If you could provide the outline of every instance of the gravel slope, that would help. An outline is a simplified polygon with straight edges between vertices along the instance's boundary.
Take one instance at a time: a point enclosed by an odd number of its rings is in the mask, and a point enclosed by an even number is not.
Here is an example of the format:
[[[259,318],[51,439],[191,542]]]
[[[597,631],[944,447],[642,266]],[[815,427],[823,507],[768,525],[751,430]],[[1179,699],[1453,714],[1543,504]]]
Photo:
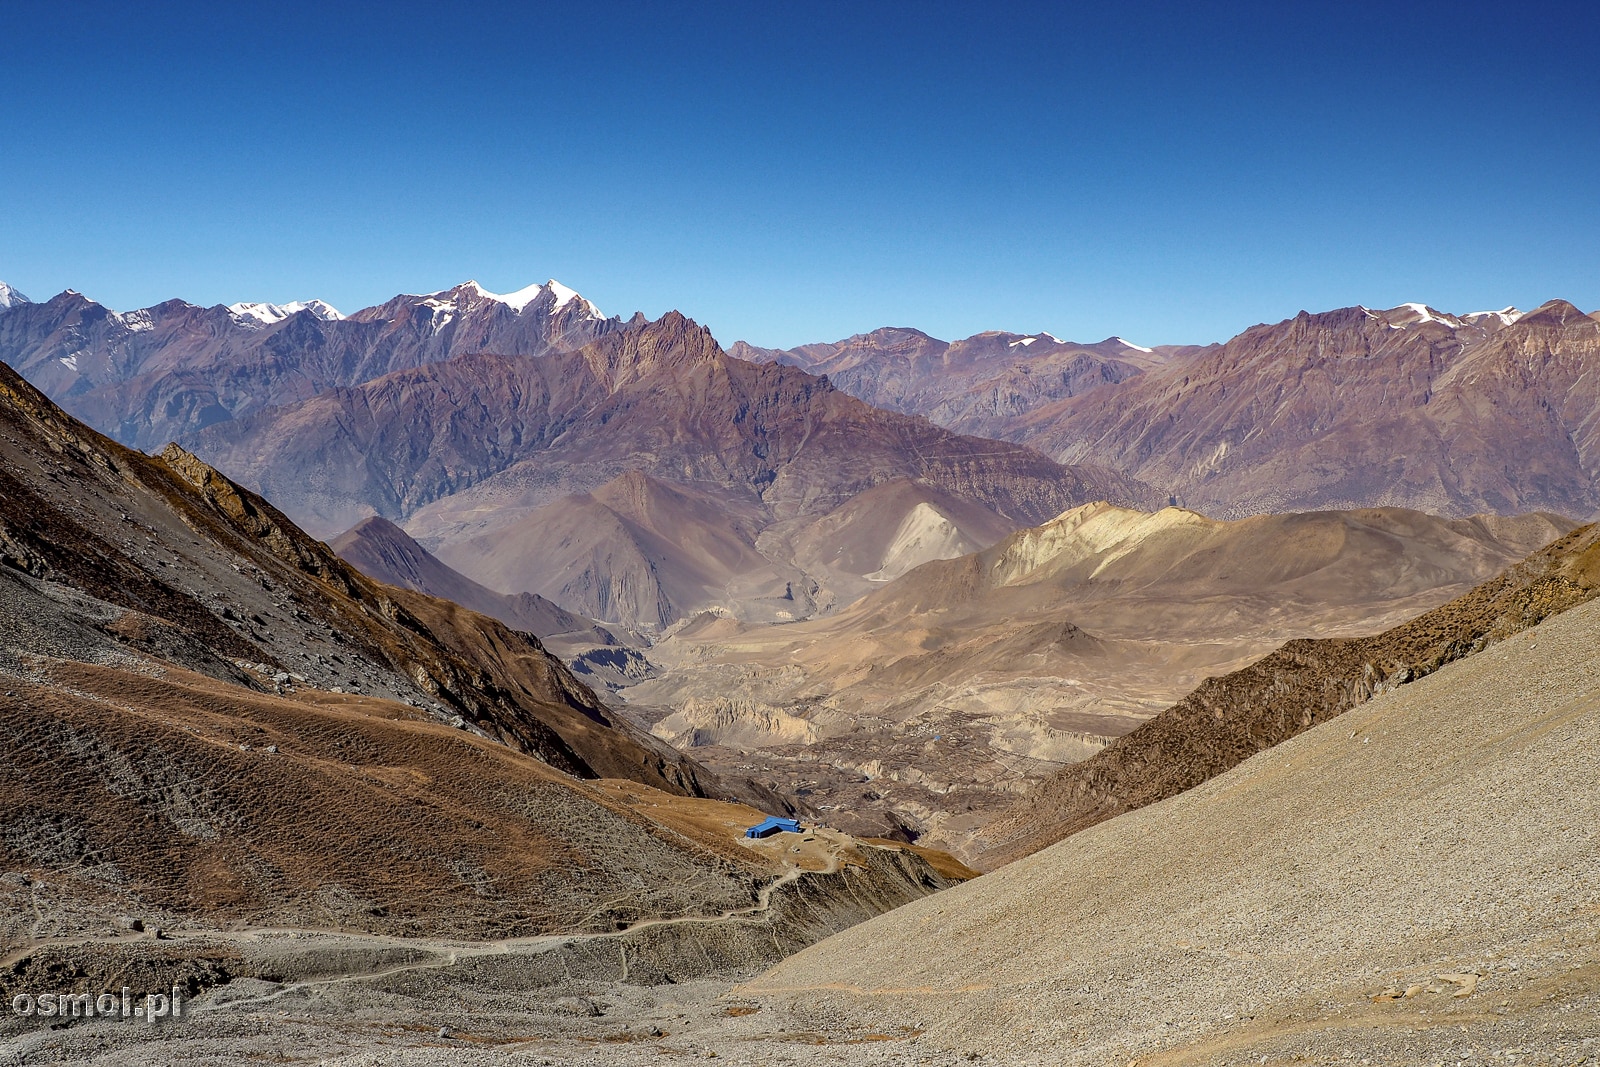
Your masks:
[[[1380,1062],[1429,1062],[1476,1047],[1540,1061],[1589,1062],[1600,1027],[1600,656],[1600,605],[1588,604],[1304,733],[1191,791],[1099,825],[997,872],[856,927],[790,958],[741,990],[770,1001],[926,1030],[922,1044],[1021,1063],[1212,1063],[1302,1054],[1327,1063],[1349,1049]]]

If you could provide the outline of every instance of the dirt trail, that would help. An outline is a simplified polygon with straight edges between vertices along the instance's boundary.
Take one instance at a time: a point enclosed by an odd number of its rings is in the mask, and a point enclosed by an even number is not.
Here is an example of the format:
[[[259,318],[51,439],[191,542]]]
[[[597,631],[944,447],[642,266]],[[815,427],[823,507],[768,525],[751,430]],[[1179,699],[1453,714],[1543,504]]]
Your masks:
[[[249,927],[232,930],[163,931],[157,944],[190,942],[239,946],[306,939],[306,948],[360,945],[375,950],[392,949],[426,954],[422,958],[399,964],[380,965],[290,982],[266,993],[218,1002],[197,1001],[191,1009],[197,1012],[216,1012],[258,1007],[302,990],[386,978],[413,971],[450,968],[465,960],[484,956],[546,953],[577,944],[609,941],[655,927],[682,925],[712,925],[764,916],[771,910],[774,893],[806,876],[825,877],[836,874],[846,864],[842,842],[819,838],[828,862],[820,871],[793,865],[758,889],[755,904],[714,914],[649,918],[603,932],[537,935],[483,941],[431,938],[416,938],[330,929],[287,927]],[[0,958],[0,967],[8,966],[44,948],[152,944],[151,934],[135,934],[116,938],[57,938],[36,940]],[[626,979],[629,964],[624,951],[621,968]]]

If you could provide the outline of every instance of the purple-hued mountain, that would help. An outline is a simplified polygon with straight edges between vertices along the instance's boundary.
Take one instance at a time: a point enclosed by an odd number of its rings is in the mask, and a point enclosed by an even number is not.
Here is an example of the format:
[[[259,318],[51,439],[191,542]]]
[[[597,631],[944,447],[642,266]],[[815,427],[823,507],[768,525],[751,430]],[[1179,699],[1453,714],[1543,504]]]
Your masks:
[[[0,314],[0,357],[79,419],[127,444],[149,451],[213,425],[274,405],[304,400],[332,387],[356,384],[393,372],[484,350],[533,356],[557,349],[578,347],[623,326],[570,289],[553,281],[505,295],[491,294],[473,281],[429,295],[404,295],[344,317],[324,301],[201,307],[177,299],[132,312],[115,312],[71,290],[39,304],[14,299]]]

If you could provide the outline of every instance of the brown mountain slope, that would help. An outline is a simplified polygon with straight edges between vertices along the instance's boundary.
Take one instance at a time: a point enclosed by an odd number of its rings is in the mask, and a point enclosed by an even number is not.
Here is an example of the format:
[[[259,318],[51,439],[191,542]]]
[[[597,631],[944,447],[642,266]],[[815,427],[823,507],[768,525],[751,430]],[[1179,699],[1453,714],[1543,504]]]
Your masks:
[[[982,831],[977,861],[988,868],[1016,859],[1099,822],[1191,788],[1302,731],[1339,715],[1383,691],[1416,680],[1600,594],[1600,526],[1585,526],[1569,534],[1467,594],[1375,636],[1293,641],[1244,669],[1205,682],[1184,699],[1091,758],[1050,778]]]
[[[295,944],[334,934],[498,939],[562,931],[581,934],[686,917],[719,941],[719,956],[667,939],[630,945],[639,975],[749,967],[865,916],[947,884],[918,857],[831,836],[798,858],[783,844],[743,845],[740,833],[760,812],[703,796],[719,786],[705,770],[614,716],[532,637],[451,602],[371,581],[293,526],[282,514],[175,446],[152,458],[118,445],[75,422],[3,365],[0,369],[0,987],[9,992],[63,982],[185,981],[193,992],[240,975],[277,981],[296,955],[248,959],[263,926]],[[334,956],[389,961],[425,958],[431,948],[393,941],[344,943]],[[751,797],[785,811],[777,797],[749,788]]]
[[[920,419],[874,409],[801,370],[729,359],[706,331],[674,312],[655,323],[627,329],[576,351],[532,359],[476,355],[403,372],[209,429],[197,439],[199,452],[263,492],[312,529],[341,529],[373,511],[397,521],[445,561],[484,584],[510,592],[446,551],[446,545],[512,525],[553,500],[590,492],[633,471],[715,501],[701,520],[707,530],[723,521],[718,512],[751,517],[746,526],[725,531],[705,562],[715,569],[742,552],[734,543],[761,544],[735,576],[795,565],[782,548],[786,534],[881,483],[908,478],[992,512],[1013,524],[1035,522],[1088,498],[1149,502],[1151,490],[1103,469],[1063,467],[1026,448],[956,435]],[[658,596],[635,585],[637,620],[590,610],[605,620],[648,625]],[[829,575],[810,576],[822,587]]]
[[[617,636],[591,620],[575,614],[542,597],[526,593],[511,595],[498,593],[467,578],[440,562],[390,521],[374,515],[328,543],[338,556],[376,580],[438,597],[499,620],[513,629],[535,634],[547,648],[569,643],[584,647],[618,644]]]
[[[796,606],[789,585],[805,583],[801,570],[773,563],[759,552],[754,541],[767,517],[753,501],[742,502],[662,482],[634,470],[619,476],[592,492],[558,499],[490,532],[440,546],[440,556],[455,568],[476,574],[498,589],[534,591],[593,615],[657,630],[694,611],[764,600]]]
[[[104,662],[147,655],[235,684],[270,690],[291,687],[360,691],[430,709],[577,774],[631,777],[675,791],[701,791],[701,770],[613,717],[537,640],[485,617],[421,595],[376,584],[297,529],[281,513],[175,446],[154,459],[124,448],[79,425],[11,371],[0,365],[0,575],[8,604],[5,661],[25,666],[30,655]]]
[[[884,328],[831,344],[812,344],[789,350],[762,349],[739,342],[730,348],[730,356],[760,362],[780,362],[827,376],[837,387],[878,407],[926,416],[939,425],[980,436],[999,436],[1023,414],[1050,403],[1130,378],[1185,349],[1148,350],[1116,338],[1089,345],[1062,341],[1047,333],[1027,335],[991,331],[953,342],[941,341],[913,329]]]
[[[1134,378],[1037,409],[1006,434],[1066,461],[1108,464],[1170,491],[1189,507],[1224,516],[1306,509],[1397,505],[1449,515],[1545,510],[1585,517],[1600,509],[1600,441],[1592,414],[1598,402],[1592,369],[1600,355],[1600,324],[1563,301],[1553,301],[1526,315],[1455,317],[1410,305],[1388,311],[1350,308],[1254,327],[1222,346],[1171,360]]]
[[[340,320],[306,310],[271,323],[221,306],[201,308],[177,299],[131,313],[114,312],[70,290],[46,302],[13,306],[0,315],[0,358],[93,428],[151,451],[204,427],[272,405],[306,399],[327,388],[361,382],[390,372],[484,349],[531,356],[556,348],[574,348],[623,326],[619,319],[605,319],[582,297],[563,299],[564,291],[554,283],[510,302],[470,282],[437,294],[398,297]]]
[[[945,894],[912,904],[815,945],[737,990],[770,1017],[826,1018],[887,1033],[918,1030],[924,1053],[998,1064],[1145,1064],[1538,1062],[1577,1063],[1592,1059],[1600,994],[1600,914],[1595,861],[1600,852],[1600,790],[1595,789],[1600,730],[1600,605],[1591,602],[1321,724],[1183,794],[1110,820]],[[1572,570],[1522,589],[1534,604],[1566,582],[1592,584],[1593,531],[1560,549]],[[1508,626],[1527,622],[1507,589]]]
[[[714,766],[764,765],[767,776],[809,790],[809,800],[846,828],[890,814],[941,847],[962,853],[970,835],[1029,785],[1095,753],[1210,677],[1242,667],[1295,637],[1371,634],[1457,597],[1573,527],[1554,515],[1452,520],[1396,509],[1261,516],[1227,523],[1175,508],[1144,514],[1102,503],[1083,506],[969,556],[924,564],[832,616],[771,628],[696,623],[672,634],[651,651],[666,674],[625,691],[630,705],[659,709],[654,731]]]

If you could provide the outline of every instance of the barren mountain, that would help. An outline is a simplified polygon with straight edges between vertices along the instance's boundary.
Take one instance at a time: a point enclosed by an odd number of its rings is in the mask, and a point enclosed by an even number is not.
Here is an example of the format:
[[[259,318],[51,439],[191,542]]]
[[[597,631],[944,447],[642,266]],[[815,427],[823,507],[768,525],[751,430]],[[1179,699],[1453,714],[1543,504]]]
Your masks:
[[[1460,597],[1375,636],[1293,641],[1241,670],[1206,681],[1184,699],[1091,758],[1051,777],[980,833],[977,853],[986,866],[1004,863],[1106,819],[1188,789],[1314,725],[1326,721],[1388,689],[1407,684],[1600,594],[1600,527],[1586,525]]]
[[[796,618],[833,599],[832,585],[881,569],[903,514],[881,532],[886,544],[858,575],[800,572],[790,538],[858,495],[887,482],[910,479],[936,497],[960,500],[968,533],[1031,524],[1089,498],[1148,503],[1150,489],[1101,468],[1060,466],[1025,448],[960,436],[918,418],[877,410],[798,369],[729,359],[705,330],[674,312],[657,322],[614,333],[580,350],[533,358],[475,355],[405,371],[210,428],[195,440],[199,452],[261,491],[314,531],[337,531],[374,512],[395,520],[457,570],[503,592],[533,591],[608,622],[650,627],[706,606],[781,618],[765,600],[787,599]],[[523,586],[503,584],[532,543],[542,550]],[[663,552],[691,565],[679,573],[663,572]],[[589,591],[580,600],[561,600],[573,581]]]
[[[32,655],[127,666],[149,658],[232,684],[274,693],[287,688],[362,694],[392,699],[526,751],[571,774],[630,777],[674,791],[703,791],[702,770],[614,716],[532,637],[455,604],[372,582],[293,526],[280,512],[173,445],[158,458],[131,451],[76,423],[13,373],[0,365],[0,581],[6,604],[5,664],[23,670]]]
[[[1600,401],[1592,368],[1600,354],[1600,323],[1561,300],[1524,315],[1511,310],[1456,317],[1413,304],[1382,312],[1356,307],[1254,327],[1220,347],[1175,357],[1134,378],[1036,409],[1004,436],[1031,444],[1063,461],[1104,463],[1173,493],[1186,505],[1223,516],[1314,508],[1405,506],[1447,515],[1545,510],[1586,517],[1600,507],[1600,443],[1593,414]]]
[[[394,371],[482,350],[531,355],[582,344],[622,326],[555,281],[504,296],[488,293],[474,282],[425,296],[402,296],[345,317],[321,301],[202,308],[176,299],[134,312],[114,312],[70,290],[46,302],[0,306],[0,358],[90,426],[135,447],[152,451],[210,425],[276,404],[306,399],[327,388],[358,383]]]
[[[760,362],[779,362],[826,376],[841,389],[878,407],[926,416],[941,426],[981,436],[1000,436],[1019,416],[1056,400],[1081,395],[1105,385],[1120,382],[1187,349],[1177,348],[1148,349],[1114,337],[1091,345],[1062,341],[1047,333],[1028,335],[991,331],[949,343],[909,328],[884,328],[831,344],[811,344],[788,350],[765,349],[738,342],[728,350],[733,357]]]
[[[762,768],[765,778],[787,784],[841,826],[886,833],[909,829],[962,855],[970,835],[1019,790],[1095,753],[1210,677],[1242,667],[1295,637],[1372,634],[1460,595],[1573,527],[1555,515],[1449,520],[1397,509],[1262,516],[1225,523],[1174,507],[1147,514],[1100,503],[1080,507],[974,554],[920,566],[834,615],[776,628],[701,618],[659,642],[650,655],[667,673],[625,691],[629,703],[662,736],[714,766]]]
[[[1600,792],[1595,786],[1600,737],[1600,605],[1587,603],[1260,753],[1196,789],[1110,820],[963,886],[865,923],[794,956],[735,992],[773,1021],[826,1017],[838,1031],[869,1025],[875,1033],[917,1032],[919,1051],[1005,1064],[1126,1064],[1587,1062],[1593,1055],[1595,1013],[1600,1007]]]
[[[796,856],[786,843],[741,843],[757,810],[703,796],[721,789],[713,775],[617,718],[531,636],[448,601],[371,581],[296,528],[278,511],[175,446],[154,458],[129,450],[77,423],[7,368],[0,367],[0,940],[0,989],[10,994],[59,984],[184,983],[191,994],[244,977],[264,983],[366,960],[379,969],[432,958],[433,944],[401,938],[533,938],[541,967],[568,970],[592,963],[587,937],[608,936],[603,955],[642,979],[751,969],[824,934],[948,883],[918,855],[818,832]],[[679,923],[703,926],[706,939],[686,951]]]
[[[556,635],[581,634],[591,641],[605,642],[610,635],[594,623],[537,596],[525,594],[517,598],[495,593],[448,568],[388,520],[373,516],[328,543],[335,553],[369,576],[391,585],[409,588],[445,599],[500,620],[513,628],[537,635],[543,642]]]

